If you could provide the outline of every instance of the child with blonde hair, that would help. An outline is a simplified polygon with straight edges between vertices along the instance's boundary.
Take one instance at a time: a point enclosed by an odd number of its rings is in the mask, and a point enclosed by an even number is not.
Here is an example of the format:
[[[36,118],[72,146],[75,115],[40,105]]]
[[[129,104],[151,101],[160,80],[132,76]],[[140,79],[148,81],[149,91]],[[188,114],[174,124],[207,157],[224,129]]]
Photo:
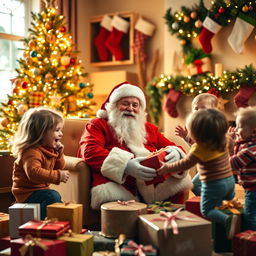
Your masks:
[[[17,203],[39,203],[41,208],[41,219],[45,219],[47,205],[57,202],[61,202],[61,197],[58,192],[49,188],[49,184],[60,184],[60,182],[66,183],[69,178],[69,170],[63,170],[65,162],[63,152],[64,146],[60,141],[63,135],[62,131],[63,127],[63,119],[60,113],[52,109],[41,107],[29,109],[23,116],[21,120],[17,131],[15,135],[12,150],[13,154],[16,158],[14,163],[12,191]]]
[[[241,108],[237,111],[236,116],[236,127],[233,131],[233,135],[235,138],[235,143],[233,155],[230,158],[231,167],[238,172],[238,181],[243,187],[245,191],[245,195],[244,218],[247,225],[247,229],[256,230],[256,107],[249,107],[245,108]]]
[[[237,221],[237,215],[228,215],[215,208],[221,205],[223,200],[232,200],[234,196],[234,191],[235,181],[229,161],[228,138],[227,139],[228,124],[227,120],[223,113],[216,109],[202,109],[189,115],[187,123],[188,131],[191,138],[195,143],[191,147],[189,152],[185,158],[173,163],[163,163],[158,172],[161,175],[183,171],[189,169],[197,164],[199,174],[202,185],[201,190],[200,210],[203,215],[208,218],[219,223],[226,225],[228,238],[231,240],[234,234]]]
[[[191,107],[192,107],[192,113],[193,113],[201,109],[216,109],[218,105],[218,99],[215,95],[208,93],[203,93],[194,97]],[[188,134],[187,128],[179,125],[175,128],[175,135],[176,135],[184,139],[186,143],[188,143],[190,147],[192,143],[193,145],[193,142]],[[192,178],[193,187],[192,191],[196,196],[200,196],[201,192],[201,183],[199,178],[199,174],[198,173]]]

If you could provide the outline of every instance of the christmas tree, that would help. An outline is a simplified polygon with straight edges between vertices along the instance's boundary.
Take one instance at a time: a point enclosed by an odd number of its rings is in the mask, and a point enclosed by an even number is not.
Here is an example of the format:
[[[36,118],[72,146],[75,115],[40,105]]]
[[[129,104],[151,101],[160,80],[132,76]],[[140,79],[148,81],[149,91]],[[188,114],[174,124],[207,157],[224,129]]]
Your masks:
[[[8,96],[7,102],[1,104],[0,111],[1,120],[0,139],[0,149],[8,151],[11,147],[11,139],[15,132],[22,115],[30,108],[40,106],[48,106],[61,111],[64,117],[77,117],[82,118],[94,115],[91,106],[96,104],[93,100],[92,84],[83,82],[82,78],[87,75],[81,66],[81,62],[78,58],[78,52],[73,50],[72,38],[65,25],[64,17],[58,14],[50,0],[47,0],[45,9],[40,13],[32,13],[32,28],[29,29],[29,37],[23,39],[24,44],[23,57],[18,60],[20,67],[17,71],[17,76],[11,80],[13,87],[12,94]]]

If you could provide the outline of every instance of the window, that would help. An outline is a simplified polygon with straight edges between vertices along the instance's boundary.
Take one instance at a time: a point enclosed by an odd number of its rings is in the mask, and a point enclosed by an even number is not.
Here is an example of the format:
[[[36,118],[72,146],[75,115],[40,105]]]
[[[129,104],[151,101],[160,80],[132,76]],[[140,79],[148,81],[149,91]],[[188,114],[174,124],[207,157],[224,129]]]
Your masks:
[[[22,56],[23,52],[21,49],[23,48],[23,42],[19,41],[23,38],[27,36],[27,33],[30,22],[30,13],[32,9],[31,2],[33,0],[0,0],[0,101],[7,99],[7,94],[11,94],[12,90],[12,84],[10,79],[15,78],[16,74],[15,68],[19,68],[19,65],[17,61]]]

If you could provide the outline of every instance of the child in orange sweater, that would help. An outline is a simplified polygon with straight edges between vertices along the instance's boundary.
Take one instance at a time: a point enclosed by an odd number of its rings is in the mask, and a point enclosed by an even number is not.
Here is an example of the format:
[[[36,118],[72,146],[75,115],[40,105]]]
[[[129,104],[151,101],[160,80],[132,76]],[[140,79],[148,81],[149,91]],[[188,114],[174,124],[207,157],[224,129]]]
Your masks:
[[[12,192],[15,198],[18,203],[40,203],[41,212],[40,210],[42,220],[46,217],[46,209],[48,205],[58,202],[61,202],[61,197],[58,192],[49,188],[49,184],[58,184],[62,182],[66,183],[69,178],[69,170],[63,170],[65,162],[64,161],[63,151],[64,147],[60,141],[62,137],[63,119],[60,113],[51,109],[42,107],[37,108],[29,109],[23,116],[15,135],[12,150],[13,154],[16,158],[14,163],[13,176]]]

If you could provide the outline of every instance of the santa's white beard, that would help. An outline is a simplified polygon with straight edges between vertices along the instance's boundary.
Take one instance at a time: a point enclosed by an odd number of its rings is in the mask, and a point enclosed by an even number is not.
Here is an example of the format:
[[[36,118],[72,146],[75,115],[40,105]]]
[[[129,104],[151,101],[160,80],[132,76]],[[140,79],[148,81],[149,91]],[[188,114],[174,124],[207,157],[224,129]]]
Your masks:
[[[133,117],[125,115],[127,114],[131,115],[131,113],[126,111],[120,111],[116,108],[108,109],[108,121],[112,128],[113,128],[120,143],[125,143],[130,150],[137,156],[147,156],[150,152],[144,147],[144,143],[146,143],[146,139],[145,118],[145,112],[141,110],[139,114],[132,113]]]

